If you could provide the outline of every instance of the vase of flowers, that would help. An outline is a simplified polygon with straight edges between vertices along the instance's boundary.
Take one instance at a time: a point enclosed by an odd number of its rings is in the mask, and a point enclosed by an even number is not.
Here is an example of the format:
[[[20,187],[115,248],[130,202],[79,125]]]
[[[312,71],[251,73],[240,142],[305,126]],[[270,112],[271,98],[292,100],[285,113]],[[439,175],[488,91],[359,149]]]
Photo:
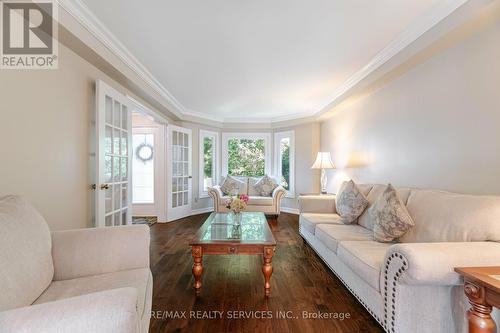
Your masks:
[[[233,220],[234,224],[239,225],[241,222],[241,212],[245,210],[247,206],[249,199],[250,198],[246,195],[242,194],[239,194],[234,197],[232,196],[225,201],[226,206],[234,216]]]

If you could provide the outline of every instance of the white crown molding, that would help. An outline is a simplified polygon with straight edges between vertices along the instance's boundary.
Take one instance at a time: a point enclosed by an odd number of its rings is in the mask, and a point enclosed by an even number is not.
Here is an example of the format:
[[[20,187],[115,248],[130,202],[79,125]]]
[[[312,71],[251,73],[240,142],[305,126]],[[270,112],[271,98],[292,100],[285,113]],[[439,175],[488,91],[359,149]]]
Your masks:
[[[318,118],[332,108],[350,91],[366,78],[447,17],[464,4],[472,0],[447,0],[442,2],[411,25],[408,29],[398,36],[375,56],[371,61],[351,76],[335,90],[330,99],[329,103],[319,110],[302,112],[283,116],[263,118],[249,117],[238,117],[224,118],[188,109],[181,104],[147,69],[91,11],[81,0],[57,0],[63,9],[76,19],[79,23],[121,60],[136,74],[147,83],[150,87],[171,105],[166,108],[182,120],[191,121],[199,121],[208,120],[213,122],[228,123],[255,123],[269,124],[314,117]]]
[[[192,110],[186,109],[184,109],[184,112],[183,112],[185,116],[188,116],[201,119],[212,121],[219,122],[223,123],[225,118],[214,115],[211,115],[204,113]]]

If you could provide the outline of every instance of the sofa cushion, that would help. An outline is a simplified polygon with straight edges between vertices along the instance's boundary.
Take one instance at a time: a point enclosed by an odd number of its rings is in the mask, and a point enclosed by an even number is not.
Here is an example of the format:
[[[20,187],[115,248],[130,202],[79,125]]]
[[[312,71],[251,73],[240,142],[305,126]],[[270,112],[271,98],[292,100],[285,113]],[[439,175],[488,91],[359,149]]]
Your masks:
[[[302,213],[299,218],[299,222],[302,227],[309,232],[314,235],[317,224],[342,224],[340,221],[340,217],[338,214],[326,213]]]
[[[274,202],[274,201],[273,197],[250,196],[249,199],[248,205],[257,206],[272,206]],[[231,197],[229,196],[224,196],[219,199],[220,206],[221,205],[225,205],[225,201],[229,199]]]
[[[361,193],[366,197],[367,197],[369,193],[372,189],[373,188],[373,184],[356,184]]]
[[[49,285],[53,279],[54,269],[51,251],[51,237],[49,229],[43,217],[25,200],[18,196],[5,196],[0,198],[0,311],[31,305]]]
[[[224,180],[221,186],[221,191],[226,195],[247,194],[248,192],[248,179],[245,178],[240,180],[232,176],[227,176]]]
[[[433,190],[425,190],[413,189],[407,202],[407,208],[416,225],[399,240],[402,242],[452,242],[475,241],[500,241],[500,196],[466,195]]]
[[[354,223],[363,212],[366,208],[369,203],[365,197],[360,191],[352,180],[343,183],[336,198],[336,209],[337,213],[341,216],[341,222],[347,224]]]
[[[371,185],[363,184],[359,184],[358,187],[363,194],[363,190],[370,189],[368,193],[365,195],[369,203],[368,207],[358,219],[358,224],[373,231],[373,222],[370,216],[369,211],[375,202],[383,192],[386,188],[386,185],[378,184]],[[411,189],[409,188],[397,188],[396,190],[401,201],[406,205]]]
[[[334,252],[337,253],[338,246],[339,242],[343,241],[352,240],[365,240],[369,241],[373,240],[373,232],[370,230],[365,228],[358,225],[346,225],[324,224],[317,224],[315,231],[315,236],[328,248]]]
[[[260,179],[255,185],[255,190],[258,192],[260,196],[272,196],[272,194],[275,188],[279,186],[277,182],[272,178],[267,175],[266,175]]]
[[[39,304],[63,299],[93,293],[113,289],[127,287],[132,287],[136,289],[138,294],[137,305],[138,312],[142,317],[148,309],[150,300],[148,298],[152,288],[152,277],[149,269],[145,268],[139,269],[121,271],[86,277],[77,278],[68,280],[54,281],[48,287],[33,304]]]
[[[251,196],[260,196],[260,192],[257,190],[255,186],[256,184],[262,177],[248,177],[248,195]]]
[[[350,267],[350,269],[376,290],[380,292],[380,280],[381,270],[386,252],[391,245],[387,243],[381,243],[374,241],[341,241],[338,247],[337,254],[340,260]]]
[[[259,206],[272,206],[273,204],[273,198],[271,197],[254,196],[250,196],[249,199],[248,205]]]
[[[401,237],[414,226],[414,222],[405,205],[400,199],[396,190],[390,183],[370,209],[369,213],[374,225],[373,233],[375,241],[384,242],[391,242]]]

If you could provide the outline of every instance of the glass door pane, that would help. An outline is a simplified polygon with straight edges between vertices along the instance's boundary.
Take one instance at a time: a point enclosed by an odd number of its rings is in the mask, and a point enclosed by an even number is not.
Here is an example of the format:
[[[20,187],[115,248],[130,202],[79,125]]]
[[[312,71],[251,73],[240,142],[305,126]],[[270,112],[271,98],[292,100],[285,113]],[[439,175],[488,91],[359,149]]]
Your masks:
[[[127,126],[129,122],[129,116],[127,107],[119,102],[108,96],[106,98],[106,118],[104,144],[104,164],[105,168],[104,173],[104,180],[109,188],[105,190],[105,225],[107,226],[127,224],[128,204],[129,154],[128,144],[129,140],[129,132]]]
[[[172,183],[171,192],[172,206],[173,208],[186,205],[188,204],[188,194],[189,190],[188,183],[189,174],[188,173],[189,151],[189,139],[187,134],[174,130],[172,133]]]
[[[97,167],[96,184],[96,226],[107,226],[120,225],[129,223],[130,215],[128,211],[129,207],[130,151],[129,143],[131,142],[130,131],[130,111],[128,107],[128,98],[100,80],[96,80],[97,115],[96,120],[97,148],[96,163]]]

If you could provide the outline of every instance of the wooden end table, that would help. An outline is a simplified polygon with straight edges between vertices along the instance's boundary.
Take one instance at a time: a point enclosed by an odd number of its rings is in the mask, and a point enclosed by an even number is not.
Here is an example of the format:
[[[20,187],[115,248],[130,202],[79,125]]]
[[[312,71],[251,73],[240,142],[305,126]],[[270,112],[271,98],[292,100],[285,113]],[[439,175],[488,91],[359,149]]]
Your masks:
[[[272,264],[272,259],[275,252],[276,242],[263,212],[241,212],[242,216],[240,225],[235,225],[232,219],[233,215],[225,213],[212,213],[200,228],[193,239],[190,243],[194,264],[193,262],[192,272],[195,280],[194,287],[197,296],[201,290],[201,279],[203,271],[203,265],[202,261],[203,255],[215,254],[222,255],[256,254],[263,256],[263,263],[262,270],[264,277],[264,293],[266,297],[270,295],[270,279],[273,271]]]
[[[472,308],[467,312],[467,316],[469,325],[469,333],[497,333],[496,325],[491,316],[492,307],[500,307],[500,267],[467,267],[463,268],[455,268],[455,271],[464,277],[464,289],[465,293],[468,298]]]

